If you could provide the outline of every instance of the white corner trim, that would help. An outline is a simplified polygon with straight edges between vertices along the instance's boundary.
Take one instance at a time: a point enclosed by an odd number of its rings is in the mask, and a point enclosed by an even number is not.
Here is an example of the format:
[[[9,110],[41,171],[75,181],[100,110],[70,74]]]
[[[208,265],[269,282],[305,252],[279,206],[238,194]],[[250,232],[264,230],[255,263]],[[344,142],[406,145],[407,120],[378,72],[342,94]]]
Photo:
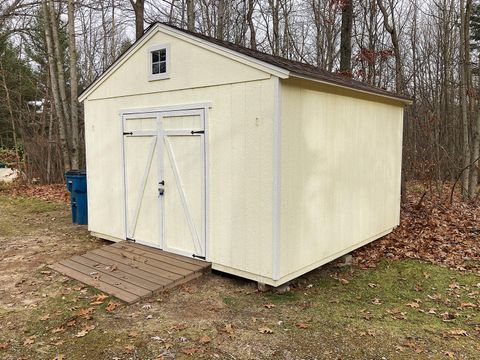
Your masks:
[[[279,77],[274,77],[274,105],[273,128],[273,206],[272,213],[273,217],[272,242],[272,279],[276,281],[280,278],[280,248],[281,216],[280,212],[281,208],[281,112],[282,102],[281,81]]]

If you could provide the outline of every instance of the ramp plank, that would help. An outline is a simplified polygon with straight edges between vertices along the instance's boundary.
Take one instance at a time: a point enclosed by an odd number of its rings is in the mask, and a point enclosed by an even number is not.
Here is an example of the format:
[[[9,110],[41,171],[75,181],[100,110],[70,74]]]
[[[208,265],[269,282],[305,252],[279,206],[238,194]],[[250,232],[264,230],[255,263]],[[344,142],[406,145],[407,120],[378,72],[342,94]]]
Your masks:
[[[143,298],[163,290],[170,289],[199,277],[211,268],[211,263],[185,257],[142,245],[126,242],[121,242],[90,251],[82,255],[63,260],[50,266],[50,268],[74,279],[96,288],[115,297],[129,304],[136,302]]]

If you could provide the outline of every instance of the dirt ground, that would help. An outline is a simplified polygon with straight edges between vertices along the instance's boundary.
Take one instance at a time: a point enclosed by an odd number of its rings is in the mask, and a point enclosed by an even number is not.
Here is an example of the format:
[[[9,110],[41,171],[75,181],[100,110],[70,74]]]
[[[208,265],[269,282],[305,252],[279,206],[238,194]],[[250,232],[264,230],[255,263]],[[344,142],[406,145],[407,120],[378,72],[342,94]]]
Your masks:
[[[0,359],[7,359],[199,359],[449,359],[480,359],[480,277],[473,272],[454,270],[416,260],[384,260],[372,268],[325,266],[298,279],[287,294],[258,293],[255,283],[218,273],[210,274],[181,287],[129,306],[48,269],[47,264],[105,245],[103,241],[90,237],[85,226],[70,225],[68,206],[62,202],[19,197],[0,193]]]

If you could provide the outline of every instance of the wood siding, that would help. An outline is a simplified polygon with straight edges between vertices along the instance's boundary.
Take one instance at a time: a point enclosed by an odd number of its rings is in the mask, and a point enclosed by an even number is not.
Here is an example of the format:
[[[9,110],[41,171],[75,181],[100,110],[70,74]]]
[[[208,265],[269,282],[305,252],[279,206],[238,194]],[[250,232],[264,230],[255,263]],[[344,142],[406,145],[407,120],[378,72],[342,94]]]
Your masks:
[[[403,107],[398,103],[387,103],[373,96],[358,94],[300,80],[282,80],[281,156],[281,168],[280,283],[321,265],[385,234],[399,223]]]

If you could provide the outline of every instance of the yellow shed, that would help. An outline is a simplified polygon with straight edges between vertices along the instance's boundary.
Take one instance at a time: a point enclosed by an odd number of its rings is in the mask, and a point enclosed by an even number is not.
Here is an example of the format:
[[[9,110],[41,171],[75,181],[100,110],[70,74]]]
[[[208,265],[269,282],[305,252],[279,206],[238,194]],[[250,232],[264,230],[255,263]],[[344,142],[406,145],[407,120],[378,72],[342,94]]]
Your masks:
[[[170,252],[211,262],[212,268],[274,286],[278,286],[376,239],[390,232],[399,222],[403,110],[409,99],[356,81],[321,71],[312,66],[255,51],[157,22],[79,97],[84,104],[88,193],[89,229],[94,236],[113,241],[130,240]]]

